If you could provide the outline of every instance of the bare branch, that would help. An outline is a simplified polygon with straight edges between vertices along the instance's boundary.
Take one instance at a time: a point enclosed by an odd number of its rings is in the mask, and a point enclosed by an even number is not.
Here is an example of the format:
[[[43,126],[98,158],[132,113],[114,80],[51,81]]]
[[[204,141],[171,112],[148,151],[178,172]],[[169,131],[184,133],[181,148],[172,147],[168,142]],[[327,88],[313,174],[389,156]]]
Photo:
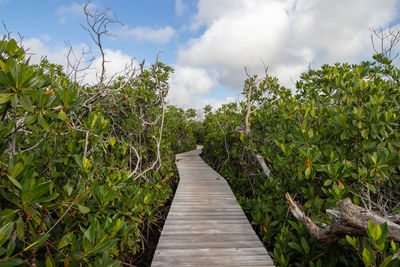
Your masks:
[[[102,43],[102,37],[105,36],[111,37],[115,37],[116,35],[111,33],[108,28],[110,24],[120,23],[121,24],[119,20],[111,16],[109,7],[101,12],[97,11],[93,11],[93,12],[89,10],[90,1],[87,1],[83,6],[83,10],[86,18],[86,22],[87,26],[81,24],[82,28],[88,32],[92,39],[99,49],[102,58],[101,67],[101,73],[99,79],[98,85],[100,86],[105,80],[105,64],[106,62],[104,49]]]
[[[365,236],[368,225],[368,221],[371,221],[375,224],[382,224],[386,222],[388,225],[388,238],[396,241],[400,241],[400,225],[396,224],[389,220],[373,212],[361,207],[354,205],[349,198],[339,201],[339,210],[330,210],[326,212],[333,216],[333,220],[328,226],[320,226],[315,223],[307,216],[305,214],[293,200],[290,195],[286,192],[286,198],[289,204],[290,211],[298,220],[302,222],[311,236],[319,241],[327,243],[331,243],[347,235]]]
[[[400,39],[400,29],[395,29],[389,28],[385,30],[381,28],[376,29],[376,28],[371,27],[370,30],[372,33],[370,37],[373,49],[376,54],[381,54],[386,57],[390,60],[392,60],[396,59],[399,55],[399,53],[395,53],[394,50],[395,46],[399,43]],[[379,44],[379,46],[376,45]]]
[[[22,153],[30,151],[34,149],[38,146],[39,146],[42,141],[46,138],[47,134],[46,132],[42,137],[36,144],[31,147],[24,150],[21,150]]]

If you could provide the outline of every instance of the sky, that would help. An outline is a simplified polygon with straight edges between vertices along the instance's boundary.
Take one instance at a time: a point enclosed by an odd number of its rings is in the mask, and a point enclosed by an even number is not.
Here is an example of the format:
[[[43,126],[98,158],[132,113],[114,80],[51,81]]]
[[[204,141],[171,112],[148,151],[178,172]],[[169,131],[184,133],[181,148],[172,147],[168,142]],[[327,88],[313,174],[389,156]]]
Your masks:
[[[230,101],[235,101],[241,93],[246,76],[244,66],[248,68],[250,74],[262,75],[266,66],[270,75],[278,77],[281,84],[293,89],[302,72],[306,71],[309,67],[317,68],[324,64],[332,64],[336,62],[358,63],[363,60],[370,60],[373,54],[371,42],[371,27],[385,29],[398,27],[399,22],[400,0],[113,0],[92,0],[89,6],[92,11],[102,11],[109,7],[112,16],[116,17],[120,23],[110,25],[109,30],[116,36],[104,38],[103,43],[107,62],[106,67],[108,77],[122,70],[130,61],[136,66],[145,59],[146,67],[155,62],[158,54],[160,61],[175,68],[170,78],[170,91],[167,99],[168,103],[184,108],[194,108],[199,109],[209,104],[215,107]],[[23,37],[22,41],[25,48],[29,48],[32,63],[37,63],[44,54],[50,62],[67,66],[66,58],[70,44],[78,56],[82,50],[90,51],[94,59],[91,69],[87,71],[84,82],[94,82],[99,71],[101,62],[97,48],[81,25],[86,25],[82,9],[83,2],[71,0],[0,0],[0,18],[8,30],[1,26],[1,35],[11,30],[16,38]]]

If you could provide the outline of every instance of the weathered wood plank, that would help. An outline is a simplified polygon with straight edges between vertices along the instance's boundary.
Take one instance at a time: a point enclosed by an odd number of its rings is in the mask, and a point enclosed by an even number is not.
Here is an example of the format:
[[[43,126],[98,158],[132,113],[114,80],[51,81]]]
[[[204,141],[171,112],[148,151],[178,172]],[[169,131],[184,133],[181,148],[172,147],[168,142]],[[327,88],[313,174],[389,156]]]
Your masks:
[[[273,266],[272,260],[266,260],[264,255],[262,256],[257,255],[239,256],[232,256],[228,257],[223,255],[221,256],[195,257],[191,256],[186,257],[180,256],[182,257],[157,256],[155,257],[160,257],[160,260],[152,264],[152,266]]]
[[[176,235],[169,233],[163,235],[163,240],[166,241],[180,240],[184,240],[188,242],[198,242],[205,241],[209,242],[220,241],[222,240],[226,242],[239,241],[257,241],[259,240],[257,236],[253,234],[245,234],[241,233],[237,234],[233,233],[225,234],[207,234],[205,233],[193,235],[191,234],[184,234]]]
[[[151,266],[273,266],[273,262],[252,228],[225,179],[207,165],[199,156],[201,149],[176,155],[176,162],[180,177],[180,181],[157,247]]]
[[[186,256],[184,255],[193,256],[227,256],[244,255],[242,256],[249,255],[265,255],[265,249],[258,247],[253,248],[198,248],[176,249],[165,249],[157,251],[156,254],[160,256]]]
[[[173,249],[204,248],[211,248],[209,249],[220,248],[261,248],[259,240],[251,241],[201,241],[191,242],[186,240],[182,241],[172,241],[164,242],[164,241],[159,243],[159,249],[157,246],[157,250],[169,249]],[[265,255],[265,247],[264,249],[264,257]]]

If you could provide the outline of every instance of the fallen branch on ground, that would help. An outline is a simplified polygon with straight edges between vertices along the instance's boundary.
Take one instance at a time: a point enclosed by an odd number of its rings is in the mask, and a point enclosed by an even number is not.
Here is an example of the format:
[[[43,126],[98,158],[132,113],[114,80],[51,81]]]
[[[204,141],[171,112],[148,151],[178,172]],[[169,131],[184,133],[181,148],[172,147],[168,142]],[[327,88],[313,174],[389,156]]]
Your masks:
[[[353,204],[349,198],[339,201],[339,209],[331,210],[326,210],[327,214],[331,215],[333,219],[329,225],[323,226],[317,224],[312,221],[294,201],[288,193],[286,193],[286,198],[288,202],[291,213],[300,221],[301,221],[307,230],[313,238],[321,242],[328,243],[334,242],[346,235],[361,236],[365,236],[369,220],[376,224],[382,224],[386,222],[388,226],[388,240],[400,241],[400,225],[397,224],[371,211]]]

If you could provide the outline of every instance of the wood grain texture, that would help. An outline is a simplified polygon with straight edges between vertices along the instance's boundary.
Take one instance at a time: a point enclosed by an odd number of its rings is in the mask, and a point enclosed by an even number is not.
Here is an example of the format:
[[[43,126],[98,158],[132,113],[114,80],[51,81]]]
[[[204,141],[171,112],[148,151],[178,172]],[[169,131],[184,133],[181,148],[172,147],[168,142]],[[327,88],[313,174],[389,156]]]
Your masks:
[[[179,171],[180,181],[166,221],[162,231],[152,263],[153,267],[160,266],[274,266],[272,261],[266,250],[252,228],[225,179],[206,164],[199,155],[202,151],[198,149],[176,155],[176,163]]]

